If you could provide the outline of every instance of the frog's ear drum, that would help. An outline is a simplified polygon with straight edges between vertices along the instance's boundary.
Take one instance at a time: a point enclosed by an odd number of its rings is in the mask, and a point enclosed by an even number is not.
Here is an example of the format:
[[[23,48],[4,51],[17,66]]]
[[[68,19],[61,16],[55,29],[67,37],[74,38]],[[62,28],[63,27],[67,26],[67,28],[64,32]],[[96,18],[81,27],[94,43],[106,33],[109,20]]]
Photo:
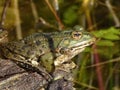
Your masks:
[[[76,39],[77,40],[81,38],[82,36],[82,32],[77,31],[73,31],[72,34],[72,38]]]

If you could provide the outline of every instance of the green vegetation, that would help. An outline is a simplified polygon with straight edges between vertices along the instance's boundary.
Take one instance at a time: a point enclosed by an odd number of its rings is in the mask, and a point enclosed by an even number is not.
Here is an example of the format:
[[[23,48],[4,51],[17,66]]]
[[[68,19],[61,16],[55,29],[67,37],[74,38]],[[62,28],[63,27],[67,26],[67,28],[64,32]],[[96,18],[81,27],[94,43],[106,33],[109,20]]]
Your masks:
[[[59,9],[58,12],[58,16],[65,27],[65,28],[72,27],[76,25],[80,25],[95,35],[97,39],[95,45],[96,46],[91,48],[91,47],[87,48],[84,52],[74,58],[74,60],[78,66],[78,68],[74,71],[75,75],[75,87],[79,90],[120,90],[120,80],[119,82],[120,76],[120,4],[119,6],[120,0],[68,0],[58,0]],[[21,30],[22,32],[22,36],[25,37],[30,34],[36,32],[51,32],[56,30],[55,28],[61,27],[59,24],[60,21],[57,21],[53,13],[49,7],[45,0],[19,0],[18,2],[18,6]],[[11,2],[7,11],[4,27],[8,29],[9,33],[10,41],[14,40],[16,32],[16,19],[14,8],[14,0],[10,0],[13,2]],[[45,25],[40,21],[40,17],[50,24]],[[1,0],[0,3],[0,16],[3,6],[3,0]],[[49,0],[51,5],[54,6],[53,0]],[[36,13],[38,14],[34,14],[34,11],[38,12]],[[30,4],[34,4],[35,7],[34,7]],[[38,18],[37,22],[35,18],[36,17]]]

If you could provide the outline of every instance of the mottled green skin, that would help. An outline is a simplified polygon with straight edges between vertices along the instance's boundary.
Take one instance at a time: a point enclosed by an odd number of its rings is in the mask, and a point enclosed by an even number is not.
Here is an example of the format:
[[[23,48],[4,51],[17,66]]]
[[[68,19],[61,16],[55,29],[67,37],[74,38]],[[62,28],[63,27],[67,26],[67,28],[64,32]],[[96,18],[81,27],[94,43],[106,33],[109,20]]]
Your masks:
[[[0,46],[0,52],[3,57],[10,59],[14,61],[22,66],[26,68],[36,69],[36,70],[41,72],[42,73],[47,74],[45,69],[41,67],[41,58],[43,62],[44,60],[48,59],[47,58],[54,61],[51,61],[56,65],[62,64],[64,61],[64,57],[66,62],[82,51],[85,47],[90,45],[91,44],[95,41],[95,38],[88,32],[84,32],[86,31],[81,30],[81,28],[78,29],[70,30],[58,32],[46,33],[36,33],[25,38],[21,40],[2,44]],[[81,34],[80,38],[73,38],[73,32],[80,32]],[[78,33],[75,37],[79,36]],[[59,60],[62,60],[62,62],[60,61],[59,63]],[[55,64],[54,62],[55,60]]]

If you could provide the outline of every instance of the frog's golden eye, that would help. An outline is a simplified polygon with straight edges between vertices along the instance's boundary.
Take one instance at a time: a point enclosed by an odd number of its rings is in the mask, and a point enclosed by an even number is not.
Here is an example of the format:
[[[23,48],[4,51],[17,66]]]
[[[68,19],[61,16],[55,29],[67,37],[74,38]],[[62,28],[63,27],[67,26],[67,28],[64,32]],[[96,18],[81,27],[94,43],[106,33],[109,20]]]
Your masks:
[[[72,37],[75,39],[80,39],[82,36],[82,32],[75,31],[73,32],[72,33]]]

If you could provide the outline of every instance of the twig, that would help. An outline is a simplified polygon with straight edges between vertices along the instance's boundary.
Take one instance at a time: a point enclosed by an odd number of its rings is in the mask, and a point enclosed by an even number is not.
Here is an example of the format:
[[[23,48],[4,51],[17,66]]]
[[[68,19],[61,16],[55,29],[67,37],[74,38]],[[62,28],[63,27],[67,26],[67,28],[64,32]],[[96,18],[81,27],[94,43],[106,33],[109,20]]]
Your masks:
[[[57,14],[57,13],[53,7],[51,5],[49,1],[50,0],[45,0],[46,3],[54,15],[58,23],[59,29],[62,30],[63,30],[64,26],[61,21]]]
[[[10,2],[10,0],[6,0],[4,4],[3,10],[1,16],[0,24],[0,28],[2,28],[4,26],[4,22],[6,18],[6,14],[7,8]]]
[[[16,19],[16,29],[17,39],[21,39],[22,37],[21,24],[20,25],[21,21],[20,23],[19,9],[17,8],[19,8],[18,4],[18,0],[14,0],[14,11]]]
[[[81,82],[76,81],[72,81],[75,83],[83,87],[89,88],[87,89],[90,90],[97,90],[99,89],[91,85],[86,84]],[[76,90],[76,89],[75,88],[75,90]],[[85,90],[86,90],[86,89],[85,88]]]
[[[46,21],[41,17],[40,17],[38,21],[38,23],[41,23],[46,26],[54,29],[58,30],[58,28]]]
[[[105,87],[106,89],[104,90],[107,90],[107,88],[110,82],[108,82],[112,79],[110,78],[115,79],[115,84],[113,84],[117,87],[119,87],[120,83],[119,85],[119,70],[117,74],[117,72],[113,72],[117,70],[118,70],[120,65],[118,64],[120,63],[116,63],[112,69],[110,71],[108,78],[106,80]],[[119,59],[120,61],[120,56]],[[116,57],[116,59],[117,59],[117,58]],[[116,90],[117,90],[117,89],[116,88]]]
[[[32,12],[36,23],[38,19],[39,18],[37,10],[35,5],[33,1],[34,0],[30,0],[30,1]]]
[[[110,63],[116,62],[120,61],[120,57],[113,59],[105,61],[106,62],[99,63],[89,66],[85,67],[88,68],[99,66],[104,65]]]
[[[102,74],[100,66],[97,66],[96,69],[97,79],[98,77],[99,90],[105,90],[104,84],[103,81]],[[99,55],[97,51],[97,48],[95,44],[93,50],[94,48],[94,55],[95,63],[98,64],[100,62]]]
[[[86,17],[88,26],[90,31],[94,30],[93,29],[93,23],[91,17],[91,11],[90,13],[92,5],[90,8],[90,0],[83,0],[82,6],[84,10],[86,16],[84,17]]]
[[[59,8],[58,0],[54,0],[53,3],[54,1],[54,7],[58,14]]]
[[[118,27],[120,27],[120,22],[117,16],[113,10],[111,4],[110,5],[110,0],[106,0],[106,3],[105,1],[107,8],[108,6],[109,11],[113,17],[114,23],[115,21],[115,26]]]

